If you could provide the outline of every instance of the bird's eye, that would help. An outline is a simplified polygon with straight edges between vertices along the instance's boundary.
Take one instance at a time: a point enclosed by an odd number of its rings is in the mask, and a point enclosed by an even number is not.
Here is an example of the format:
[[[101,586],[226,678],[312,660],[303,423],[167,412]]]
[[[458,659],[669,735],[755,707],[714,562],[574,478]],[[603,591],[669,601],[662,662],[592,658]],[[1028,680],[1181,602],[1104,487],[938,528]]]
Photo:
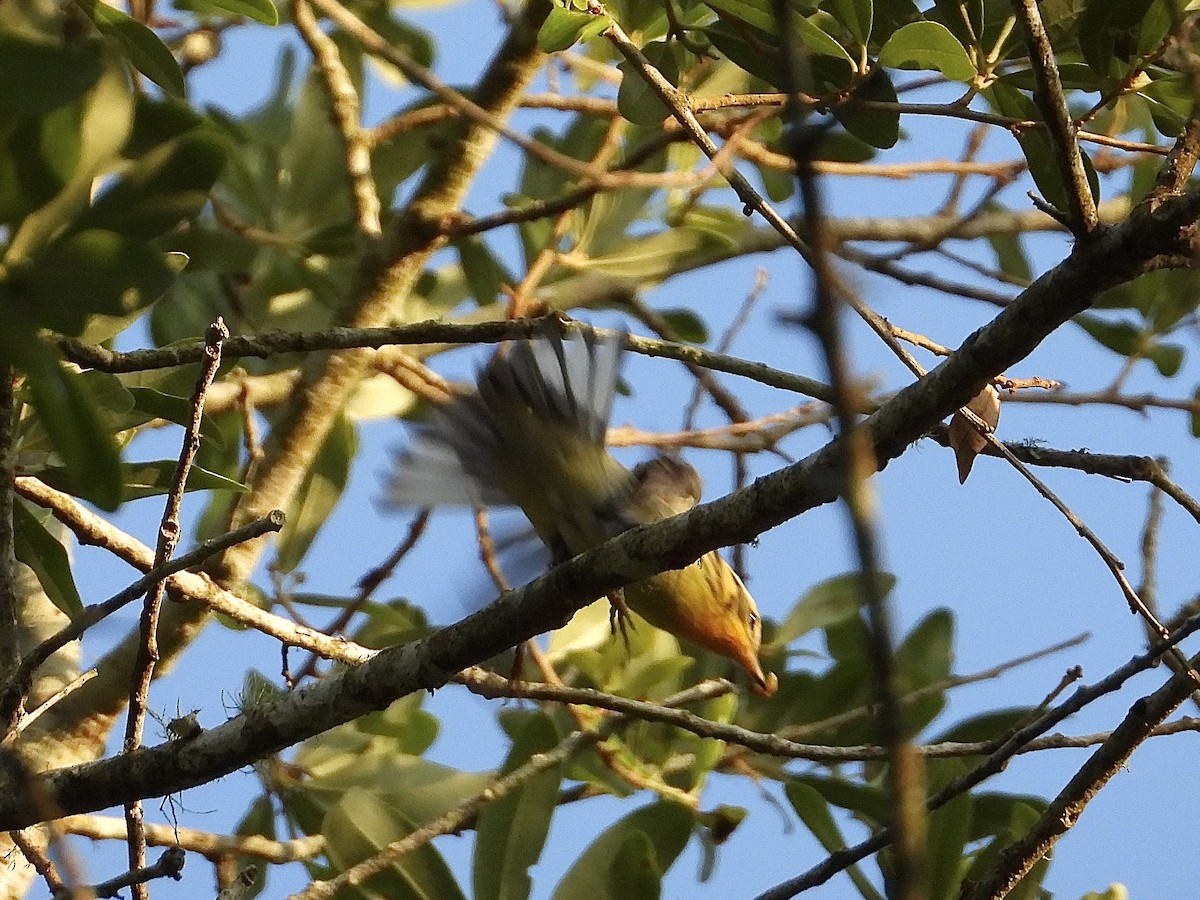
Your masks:
[[[752,628],[758,625],[759,621],[759,617],[757,613],[750,612],[748,616],[748,625]]]

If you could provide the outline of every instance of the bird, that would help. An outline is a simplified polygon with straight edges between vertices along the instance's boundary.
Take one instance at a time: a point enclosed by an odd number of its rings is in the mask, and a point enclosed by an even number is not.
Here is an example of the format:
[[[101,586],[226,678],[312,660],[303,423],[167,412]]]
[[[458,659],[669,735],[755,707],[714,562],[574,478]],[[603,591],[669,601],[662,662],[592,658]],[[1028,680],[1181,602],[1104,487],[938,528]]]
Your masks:
[[[580,329],[565,336],[553,325],[524,338],[508,342],[479,370],[474,390],[456,394],[433,409],[430,422],[417,430],[409,447],[400,453],[387,485],[387,502],[395,507],[457,504],[479,506],[515,505],[521,509],[556,564],[586,551],[631,528],[658,522],[688,510],[699,502],[703,484],[696,468],[674,456],[660,454],[629,469],[608,452],[605,441],[625,343],[625,333]],[[653,575],[609,596],[623,630],[627,608],[652,625],[737,663],[749,674],[753,692],[767,697],[776,691],[777,676],[764,672],[759,657],[763,626],[756,603],[739,576],[715,550],[687,566]]]

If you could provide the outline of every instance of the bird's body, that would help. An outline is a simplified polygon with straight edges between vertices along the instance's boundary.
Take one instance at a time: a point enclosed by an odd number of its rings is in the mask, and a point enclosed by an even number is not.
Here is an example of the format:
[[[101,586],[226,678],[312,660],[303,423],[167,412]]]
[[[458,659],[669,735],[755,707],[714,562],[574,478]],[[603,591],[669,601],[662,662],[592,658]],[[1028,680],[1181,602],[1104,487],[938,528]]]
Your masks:
[[[390,501],[399,504],[427,505],[453,502],[521,507],[556,563],[591,549],[629,528],[662,520],[690,509],[700,499],[701,479],[693,467],[673,457],[660,456],[629,470],[609,453],[604,444],[623,344],[621,335],[600,338],[586,330],[580,339],[563,340],[555,329],[543,337],[514,342],[493,357],[479,374],[477,389],[435,410],[433,423],[419,435],[397,467],[390,486]],[[759,693],[771,693],[776,679],[764,674],[758,659],[762,630],[756,604],[737,575],[715,551],[684,568],[661,573],[624,588],[624,603],[649,623],[739,663],[749,672]]]

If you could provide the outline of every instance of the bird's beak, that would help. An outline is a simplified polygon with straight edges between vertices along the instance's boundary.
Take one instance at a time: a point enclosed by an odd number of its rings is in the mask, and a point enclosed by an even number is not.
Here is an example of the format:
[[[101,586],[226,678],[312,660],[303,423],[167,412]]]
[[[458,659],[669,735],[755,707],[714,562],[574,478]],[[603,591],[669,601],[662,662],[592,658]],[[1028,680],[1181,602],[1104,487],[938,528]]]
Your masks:
[[[760,662],[756,654],[748,654],[747,657],[739,660],[741,664],[751,676],[752,681],[751,690],[756,696],[769,697],[775,693],[778,687],[778,677],[773,673],[764,673]]]

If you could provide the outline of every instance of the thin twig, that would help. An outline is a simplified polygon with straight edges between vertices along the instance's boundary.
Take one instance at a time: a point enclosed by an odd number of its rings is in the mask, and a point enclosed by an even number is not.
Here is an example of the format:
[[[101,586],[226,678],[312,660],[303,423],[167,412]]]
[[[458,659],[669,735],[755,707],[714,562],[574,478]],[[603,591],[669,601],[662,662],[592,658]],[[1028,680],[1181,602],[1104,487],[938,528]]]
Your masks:
[[[352,641],[328,636],[268,612],[220,587],[204,574],[181,571],[169,577],[169,590],[282,642],[317,653],[324,658],[356,666],[376,653]],[[102,547],[138,569],[148,572],[153,566],[154,553],[148,547],[85,508],[71,497],[53,489],[34,478],[26,476],[18,479],[17,487],[19,494],[48,509],[75,534],[80,543]],[[256,522],[272,521],[278,513],[271,513]]]
[[[322,882],[313,882],[305,890],[293,895],[289,900],[317,900],[334,896],[342,888],[359,884],[391,865],[397,860],[427,844],[437,836],[456,832],[468,821],[473,820],[487,803],[501,799],[539,775],[561,765],[587,747],[602,741],[621,727],[635,720],[627,716],[614,716],[606,719],[594,731],[577,731],[565,738],[552,750],[534,755],[528,761],[491,784],[481,795],[467,800],[361,863],[346,869],[335,878]],[[663,706],[674,706],[719,696],[732,689],[732,685],[723,681],[708,681],[663,700]]]
[[[312,0],[313,4],[349,33],[369,52],[385,59],[401,71],[407,79],[433,93],[466,118],[495,132],[543,163],[581,177],[604,184],[608,173],[555,150],[546,144],[530,138],[508,125],[502,120],[444,82],[428,69],[420,65],[401,49],[372,29],[352,12],[336,0]]]
[[[672,450],[684,447],[732,452],[743,454],[770,451],[782,453],[775,448],[779,441],[793,432],[810,425],[827,423],[832,412],[825,403],[811,402],[781,412],[768,414],[749,421],[732,423],[711,428],[674,432],[650,432],[631,426],[617,426],[609,428],[605,442],[610,446],[644,446]]]
[[[60,876],[54,863],[43,850],[34,834],[28,834],[23,830],[15,830],[8,833],[9,838],[35,870],[43,879],[52,894],[57,894],[65,889],[66,885]]]
[[[866,111],[953,118],[997,126],[1011,132],[1032,129],[1047,129],[1047,123],[1026,119],[1020,119],[975,109],[957,104],[914,103],[871,100],[856,101],[856,108]],[[717,109],[734,107],[783,106],[788,95],[781,93],[731,94],[715,97],[691,99],[690,108],[697,113]],[[1117,138],[1101,133],[1080,131],[1077,139],[1132,152],[1166,155],[1168,148],[1160,145]],[[817,110],[827,109],[828,101],[801,95],[799,99],[801,104]]]
[[[502,593],[509,591],[511,587],[500,565],[497,554],[496,546],[489,529],[487,511],[485,507],[479,506],[474,509],[474,519],[481,559],[497,590]]]
[[[1044,26],[1036,0],[1012,0],[1012,6],[1023,27],[1031,65],[1037,86],[1034,96],[1042,111],[1050,138],[1055,148],[1055,159],[1070,207],[1069,213],[1072,230],[1079,236],[1085,236],[1096,228],[1099,220],[1079,145],[1076,125],[1072,120],[1059,74],[1054,50]]]
[[[50,710],[55,705],[88,682],[98,674],[98,670],[94,668],[80,674],[43,701],[39,705],[22,716],[15,729],[4,738],[4,746],[9,746],[15,741],[16,737],[34,723],[42,715]]]
[[[355,209],[355,221],[360,235],[369,245],[379,239],[383,233],[378,192],[372,173],[370,149],[360,122],[360,101],[349,72],[343,64],[336,43],[321,30],[307,0],[292,0],[293,23],[313,55],[317,71],[329,97],[331,118],[342,142],[345,168]]]
[[[75,891],[87,891],[85,895],[103,898],[120,897],[120,891],[127,887],[131,888],[134,895],[143,894],[147,896],[146,883],[154,879],[166,877],[178,881],[182,880],[182,872],[186,858],[186,853],[181,847],[168,847],[154,864],[136,868],[106,881],[86,888],[76,888]],[[56,894],[54,900],[65,900],[76,895],[72,892],[61,896]]]
[[[221,346],[228,336],[228,330],[219,316],[208,329],[205,337],[206,359],[191,402],[191,416],[186,429],[182,448],[159,528],[155,559],[155,568],[166,565],[173,553],[181,531],[179,513],[189,473],[200,445],[205,394],[215,377],[221,361]],[[149,689],[159,657],[157,634],[158,621],[165,590],[165,579],[157,579],[148,588],[140,620],[140,641],[130,690],[129,705],[123,751],[129,754],[141,745]],[[145,840],[141,805],[136,801],[126,805],[126,818],[129,828],[129,859],[131,874],[145,869]],[[142,881],[136,880],[129,883],[135,900],[148,900],[148,893]]]
[[[1172,633],[1169,641],[1136,656],[1095,684],[1078,687],[1070,698],[1015,733],[975,768],[947,784],[926,802],[927,809],[932,812],[1002,771],[1010,759],[1035,739],[1097,699],[1117,690],[1132,677],[1156,665],[1166,646],[1173,646],[1200,629],[1200,617],[1194,617]],[[835,875],[889,845],[894,837],[892,829],[886,827],[860,843],[831,854],[820,863],[801,875],[786,881],[760,894],[755,900],[787,900],[806,890],[824,883]]]
[[[21,657],[19,642],[18,596],[14,510],[17,455],[14,440],[16,401],[14,390],[15,369],[7,364],[0,364],[0,682],[4,687],[0,694],[0,734],[8,736],[19,723],[24,692],[19,690],[14,676],[20,665]]]
[[[342,633],[354,616],[367,602],[378,587],[391,576],[397,566],[411,551],[424,533],[431,514],[431,509],[427,507],[418,511],[411,522],[405,536],[384,561],[364,574],[358,583],[356,596],[345,605],[334,620],[322,629],[324,633],[332,637]],[[315,674],[317,662],[322,657],[313,651],[295,676],[297,682]]]
[[[867,612],[867,651],[873,691],[880,707],[875,726],[888,760],[886,779],[890,819],[897,837],[890,890],[898,900],[916,900],[927,893],[928,873],[927,818],[923,803],[925,779],[924,762],[914,748],[913,737],[903,718],[892,615],[883,586],[883,566],[876,527],[876,505],[869,480],[879,467],[868,431],[860,425],[861,389],[854,381],[841,328],[843,305],[857,312],[901,359],[906,352],[879,323],[879,318],[839,279],[832,262],[833,243],[825,228],[825,208],[818,177],[810,166],[816,144],[825,130],[808,124],[796,93],[809,80],[810,52],[801,46],[792,27],[794,12],[784,0],[773,0],[770,7],[780,35],[788,96],[786,125],[792,130],[789,149],[796,162],[806,234],[813,248],[807,258],[813,270],[812,307],[803,320],[818,341],[824,356],[834,394],[833,405],[843,452],[836,476],[854,537],[860,586]]]
[[[1008,660],[993,667],[967,675],[951,676],[906,693],[900,698],[902,703],[907,706],[925,697],[939,694],[957,687],[997,678],[1018,667],[1080,644],[1089,638],[1087,632],[1057,643],[1045,648]],[[798,741],[802,741],[811,736],[841,728],[873,717],[876,711],[874,705],[866,705],[815,722],[783,727],[777,732],[779,736]]]
[[[686,98],[652,65],[639,48],[635,45],[614,19],[604,33],[631,66],[663,102],[671,113],[709,159],[716,160],[721,152],[697,120]],[[781,216],[735,167],[722,167],[722,174],[745,206],[745,210],[758,212],[784,241],[810,262],[810,250],[787,221]],[[603,8],[597,0],[590,0],[589,11],[602,12]]]
[[[205,541],[187,553],[171,559],[153,568],[126,588],[101,603],[87,606],[67,626],[44,640],[28,654],[22,663],[16,677],[26,692],[35,670],[56,652],[69,643],[80,638],[87,630],[120,609],[142,596],[156,584],[177,573],[196,566],[235,545],[281,529],[284,521],[283,512],[275,511],[269,515],[251,522],[239,529]]]
[[[1087,804],[1113,776],[1122,770],[1135,749],[1195,690],[1194,671],[1200,660],[1200,654],[1185,663],[1188,672],[1176,674],[1154,693],[1134,702],[1120,725],[1079,770],[1024,834],[1000,853],[994,865],[963,893],[962,900],[996,900],[1007,895],[1014,885],[1040,860],[1050,852],[1059,838],[1074,826]]]
[[[561,320],[556,316],[462,324],[455,324],[432,320],[392,327],[340,328],[300,332],[268,332],[253,336],[231,337],[223,349],[223,359],[251,357],[270,358],[278,354],[407,345],[495,343],[540,335],[552,320],[568,334],[587,328],[602,337],[613,337],[615,332]],[[764,384],[827,401],[833,397],[829,387],[818,381],[757,363],[708,351],[698,347],[626,334],[625,348],[647,356],[666,358],[748,378]],[[132,372],[186,365],[202,359],[203,344],[196,344],[121,353],[97,346],[62,340],[59,344],[69,358],[83,366],[113,373]]]
[[[177,826],[146,824],[147,843],[158,846],[178,846],[215,862],[230,855],[251,856],[271,864],[280,865],[291,862],[311,860],[322,854],[326,848],[325,836],[318,834],[287,840],[273,840],[261,835],[226,835]],[[58,823],[64,833],[77,835],[96,840],[123,840],[125,835],[124,822],[117,817],[96,815],[79,815],[65,818]]]
[[[736,335],[746,324],[752,311],[765,291],[767,284],[767,271],[761,267],[756,270],[753,285],[741,304],[733,321],[724,333],[715,348],[715,353],[728,354]],[[693,428],[694,420],[702,397],[701,382],[697,381],[686,409],[681,430],[690,432]]]

